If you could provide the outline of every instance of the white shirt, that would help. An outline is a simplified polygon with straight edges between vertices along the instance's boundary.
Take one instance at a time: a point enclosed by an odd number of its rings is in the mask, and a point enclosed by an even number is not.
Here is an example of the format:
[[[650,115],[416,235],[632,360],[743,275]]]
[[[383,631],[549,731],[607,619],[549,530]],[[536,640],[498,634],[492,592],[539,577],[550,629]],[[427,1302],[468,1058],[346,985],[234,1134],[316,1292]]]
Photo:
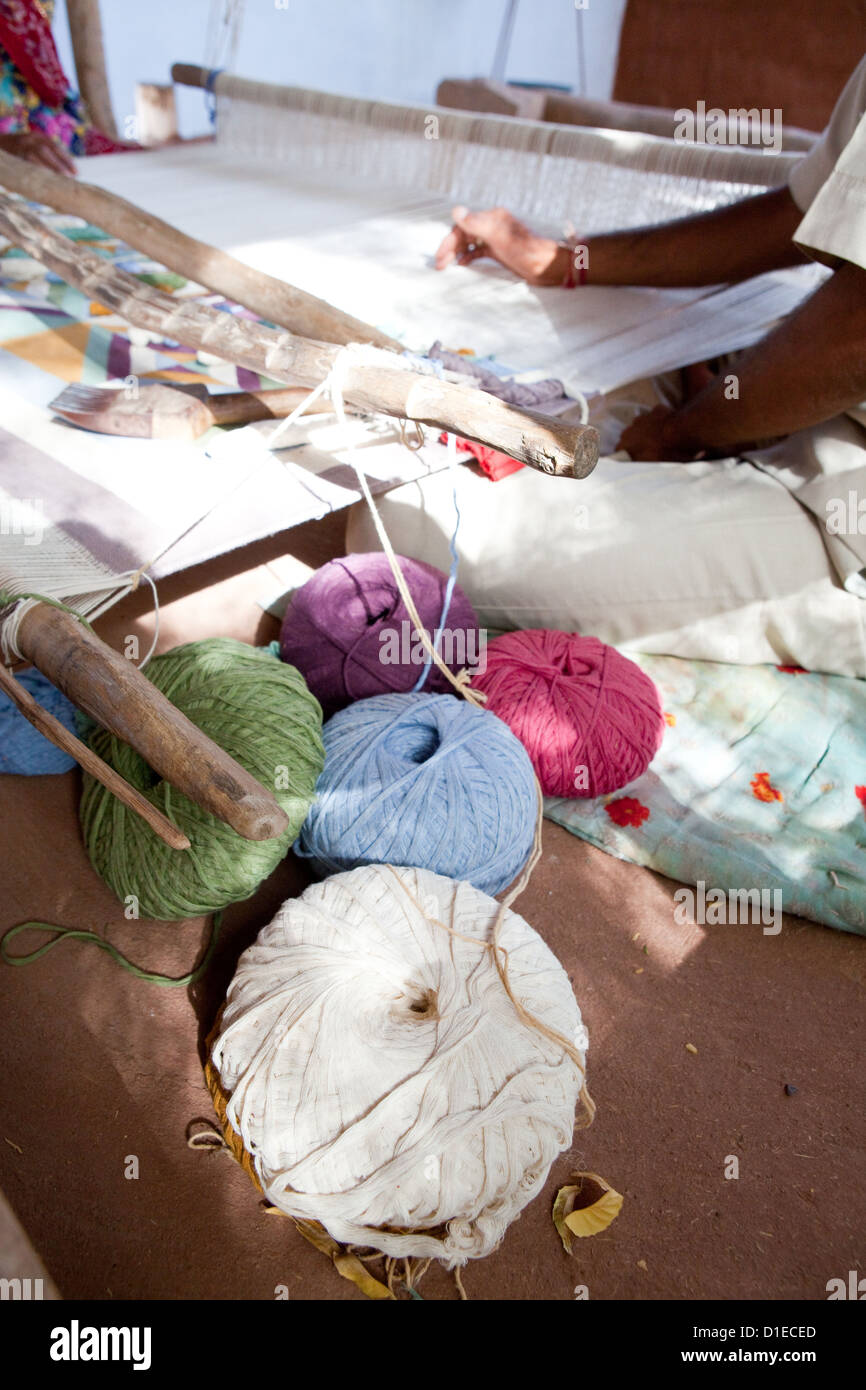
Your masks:
[[[819,259],[840,258],[866,269],[866,60],[864,56],[840,95],[824,133],[809,153],[795,165],[789,179],[789,189],[794,200],[805,215],[794,236],[796,242]]]
[[[866,600],[866,527],[858,515],[859,502],[866,499],[866,402],[818,426],[798,431],[768,449],[748,453],[747,458],[782,482],[815,517],[821,527],[823,539],[841,582],[851,592]],[[805,214],[793,237],[794,241],[817,259],[836,265],[840,259],[866,269],[866,57],[862,59],[842,91],[826,128],[816,145],[795,166],[789,178],[790,195]],[[841,531],[834,521],[844,504],[849,521]]]

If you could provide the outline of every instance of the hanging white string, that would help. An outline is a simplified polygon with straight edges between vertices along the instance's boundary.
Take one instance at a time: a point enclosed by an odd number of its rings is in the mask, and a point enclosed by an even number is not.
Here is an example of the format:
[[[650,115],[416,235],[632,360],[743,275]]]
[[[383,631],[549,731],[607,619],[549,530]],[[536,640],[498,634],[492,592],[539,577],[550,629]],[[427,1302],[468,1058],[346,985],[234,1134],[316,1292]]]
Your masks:
[[[491,79],[505,83],[508,58],[518,6],[519,0],[508,0],[499,33],[491,71]]]
[[[583,25],[583,11],[586,6],[578,4],[575,0],[576,32],[577,61],[578,73],[578,90],[580,95],[585,97],[587,93],[587,86],[585,52]]]
[[[276,440],[292,426],[309,408],[319,398],[330,391],[330,385],[331,377],[327,375],[291,413],[280,421],[267,436],[267,447],[272,450],[276,447]]]
[[[218,68],[231,70],[235,67],[244,15],[246,0],[212,0],[209,11],[205,49],[204,66],[212,70]]]
[[[139,670],[144,670],[154,654],[158,645],[160,629],[160,614],[158,594],[156,585],[151,576],[142,570],[139,576],[151,587],[154,604],[154,634],[149,650],[139,664]]]
[[[368,479],[352,445],[344,408],[343,393],[346,376],[352,360],[351,347],[344,347],[338,353],[327,379],[327,386],[337,419],[349,443],[346,452],[358,479],[359,486],[370,511],[379,542],[388,559],[398,590],[418,636],[429,657],[457,692],[476,705],[481,705],[485,698],[471,688],[468,672],[462,671],[456,676],[441,658],[420,617],[369,487]]]
[[[456,676],[442,660],[421,619],[369,487],[367,478],[352,442],[344,407],[344,392],[347,375],[358,345],[348,345],[340,349],[327,376],[297,407],[291,418],[296,419],[317,399],[327,391],[347,443],[346,452],[358,479],[360,489],[369,509],[380,544],[387,557],[397,587],[415,630],[430,659],[449,681],[457,693],[471,703],[483,707],[487,695],[471,688],[469,673],[464,669]],[[492,928],[489,946],[503,987],[523,1020],[553,1040],[583,1068],[580,1051],[569,1038],[550,1030],[515,1000],[509,978],[508,951],[501,945],[500,936],[510,907],[524,890],[542,853],[543,795],[536,776],[537,814],[533,846],[524,869],[501,900]],[[580,1095],[584,1110],[583,1123],[591,1123],[595,1108],[584,1082]],[[269,436],[269,445],[281,433],[284,421]],[[452,461],[456,463],[456,442],[452,449]]]

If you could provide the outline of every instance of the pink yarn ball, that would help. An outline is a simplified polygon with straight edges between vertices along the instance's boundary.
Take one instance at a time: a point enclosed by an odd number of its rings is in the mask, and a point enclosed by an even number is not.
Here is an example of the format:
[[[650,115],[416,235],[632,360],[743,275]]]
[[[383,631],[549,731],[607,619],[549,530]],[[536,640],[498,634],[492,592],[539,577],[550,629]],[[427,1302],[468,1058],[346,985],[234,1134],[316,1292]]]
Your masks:
[[[388,559],[382,552],[352,554],[326,563],[295,593],[284,618],[280,640],[280,657],[300,670],[327,717],[356,700],[391,692],[411,691],[424,670],[424,652],[397,587]],[[443,660],[455,673],[478,660],[480,642],[477,617],[463,591],[455,584],[439,648]],[[448,576],[428,564],[398,556],[400,567],[424,628],[432,637],[440,623]],[[426,693],[448,693],[453,689],[438,668],[432,665],[422,688]]]
[[[547,629],[533,629],[506,634],[488,644],[485,672],[474,677],[472,685],[488,694],[487,707],[505,721],[528,750],[544,795],[570,797],[595,797],[618,790],[645,772],[661,743],[665,727],[659,694],[653,682],[637,665],[597,638]]]

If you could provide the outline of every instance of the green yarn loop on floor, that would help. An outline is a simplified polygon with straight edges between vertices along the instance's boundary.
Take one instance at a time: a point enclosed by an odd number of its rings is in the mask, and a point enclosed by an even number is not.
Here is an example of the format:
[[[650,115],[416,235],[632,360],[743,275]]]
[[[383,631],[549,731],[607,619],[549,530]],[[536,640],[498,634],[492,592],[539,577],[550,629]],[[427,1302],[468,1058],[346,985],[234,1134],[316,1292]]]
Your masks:
[[[269,790],[289,819],[289,830],[277,839],[251,843],[160,778],[132,748],[101,728],[89,736],[90,747],[190,838],[191,849],[177,852],[163,843],[151,828],[90,776],[85,775],[80,813],[84,841],[93,866],[122,901],[134,894],[141,917],[175,921],[212,912],[249,897],[285,856],[307,815],[324,762],[320,707],[299,672],[270,653],[231,639],[215,638],[185,645],[150,660],[146,675],[170,701]]]

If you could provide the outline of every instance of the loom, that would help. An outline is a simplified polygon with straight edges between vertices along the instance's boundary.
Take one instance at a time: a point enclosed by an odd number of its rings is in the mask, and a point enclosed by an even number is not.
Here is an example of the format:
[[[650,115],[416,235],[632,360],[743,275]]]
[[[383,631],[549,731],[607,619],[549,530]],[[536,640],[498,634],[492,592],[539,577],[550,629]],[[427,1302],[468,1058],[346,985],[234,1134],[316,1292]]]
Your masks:
[[[503,204],[558,237],[570,222],[583,234],[641,225],[715,207],[785,182],[798,155],[692,144],[629,131],[598,130],[351,98],[263,83],[178,63],[173,78],[213,90],[216,103],[215,142],[84,162],[82,175],[249,263],[321,297],[420,351],[436,339],[492,355],[516,368],[560,376],[571,391],[607,391],[635,379],[754,342],[813,286],[819,272],[807,267],[760,276],[744,285],[659,291],[633,287],[594,287],[577,314],[572,295],[530,289],[488,263],[441,278],[430,273],[430,259],[456,200],[478,206]]]
[[[592,430],[513,409],[466,385],[417,374],[400,349],[423,353],[434,339],[491,354],[518,370],[559,376],[569,392],[603,392],[640,377],[748,345],[795,306],[823,272],[809,267],[764,275],[743,285],[683,290],[591,287],[579,296],[529,288],[490,264],[436,276],[428,263],[456,200],[480,206],[502,203],[558,235],[573,220],[583,234],[653,222],[717,206],[785,182],[797,156],[685,144],[659,137],[369,101],[262,83],[179,63],[171,72],[175,81],[209,89],[216,97],[216,140],[81,161],[80,184],[0,154],[0,180],[9,191],[93,222],[164,264],[276,323],[274,330],[219,313],[188,299],[178,304],[71,244],[15,199],[0,200],[0,232],[130,323],[289,384],[317,385],[340,363],[342,394],[365,410],[419,421],[488,443],[548,473],[585,475],[598,453]],[[145,567],[160,576],[240,542],[214,531],[212,513],[234,509],[239,488],[246,495],[245,541],[273,532],[281,498],[260,460],[236,450],[212,467],[199,499],[191,486],[178,506],[176,465],[152,474],[150,515],[107,496],[58,425],[44,437],[77,501],[74,526],[55,516],[43,543],[28,553],[24,535],[4,537],[0,555],[0,589],[8,599],[34,593],[60,601],[80,616],[96,616],[129,591]],[[96,719],[128,739],[155,768],[253,839],[280,833],[280,812],[267,793],[211,746],[198,782],[179,767],[191,747],[204,751],[199,731],[180,726],[132,664],[102,653],[73,616],[29,599],[8,604],[1,630],[4,660],[31,659]],[[32,495],[32,470],[1,467],[0,489],[10,505]],[[200,456],[178,453],[192,477],[203,477]],[[322,512],[281,513],[285,527]],[[235,788],[229,796],[217,790],[219,767]],[[165,728],[178,736],[167,754]],[[188,544],[201,529],[204,550]],[[152,516],[164,517],[157,541]],[[44,478],[48,498],[57,480]]]

